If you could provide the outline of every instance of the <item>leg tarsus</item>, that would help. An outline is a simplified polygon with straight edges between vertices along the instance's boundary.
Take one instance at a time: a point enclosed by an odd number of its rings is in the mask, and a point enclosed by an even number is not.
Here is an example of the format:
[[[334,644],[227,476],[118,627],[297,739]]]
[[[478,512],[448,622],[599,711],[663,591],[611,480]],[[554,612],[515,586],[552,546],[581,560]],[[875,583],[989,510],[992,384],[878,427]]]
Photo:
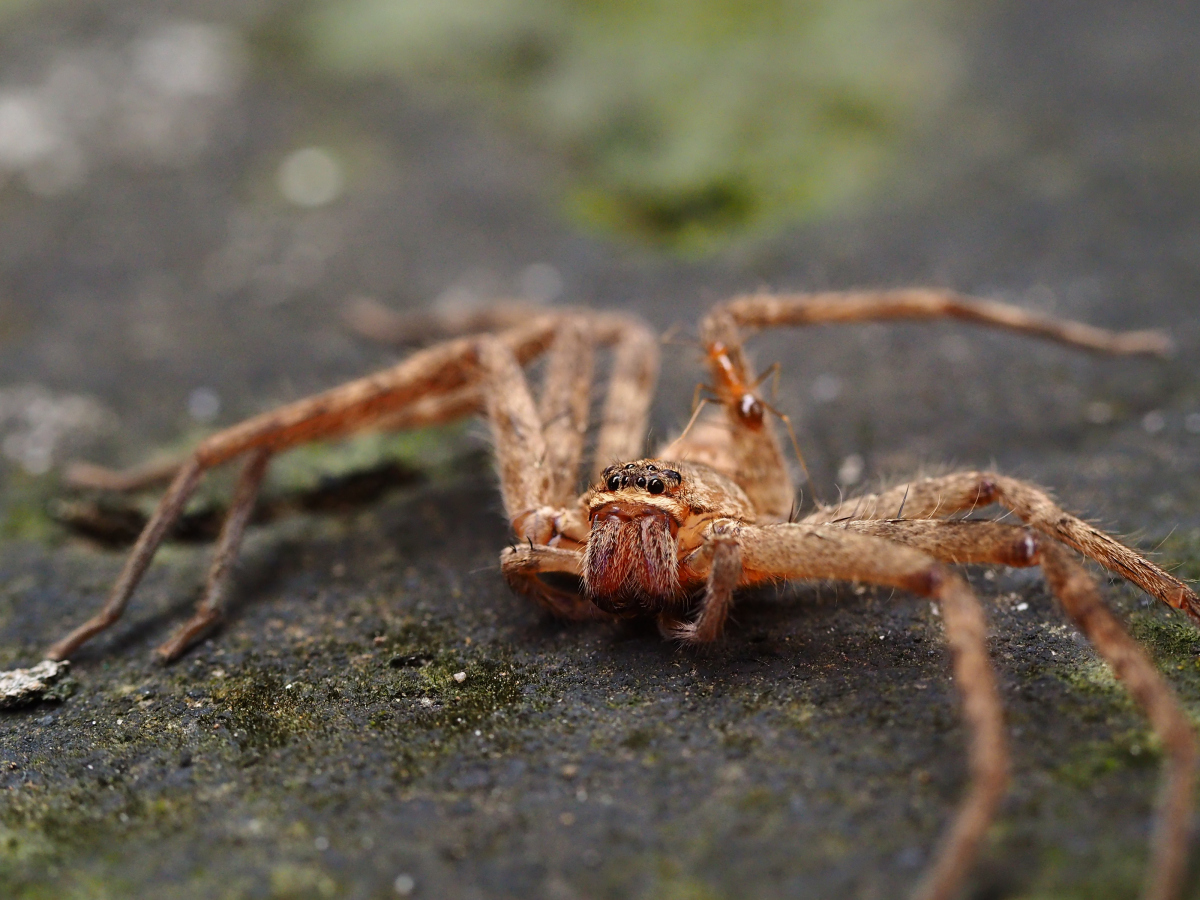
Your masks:
[[[170,527],[175,521],[198,484],[203,471],[198,459],[192,458],[180,468],[153,515],[142,531],[103,607],[99,613],[52,646],[46,654],[49,659],[62,660],[71,656],[80,646],[115,623],[121,616],[133,592]]]
[[[257,450],[250,453],[238,481],[231,505],[215,548],[203,595],[192,618],[179,629],[155,651],[162,662],[172,661],[198,639],[224,620],[230,570],[237,557],[246,528],[252,515],[271,454],[269,450]]]

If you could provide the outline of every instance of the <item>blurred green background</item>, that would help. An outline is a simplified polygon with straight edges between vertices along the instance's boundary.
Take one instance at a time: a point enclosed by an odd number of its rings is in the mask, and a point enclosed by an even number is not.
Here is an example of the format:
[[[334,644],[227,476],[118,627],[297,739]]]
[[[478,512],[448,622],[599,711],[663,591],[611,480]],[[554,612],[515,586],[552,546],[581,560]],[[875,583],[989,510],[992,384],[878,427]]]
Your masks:
[[[472,103],[511,128],[520,129],[562,163],[568,175],[564,202],[577,221],[616,234],[692,252],[775,229],[860,199],[892,166],[897,147],[940,113],[954,89],[960,71],[949,6],[938,0],[591,0],[480,0],[473,2],[353,0],[319,3],[285,24],[304,63],[347,77],[394,76],[443,101]]]

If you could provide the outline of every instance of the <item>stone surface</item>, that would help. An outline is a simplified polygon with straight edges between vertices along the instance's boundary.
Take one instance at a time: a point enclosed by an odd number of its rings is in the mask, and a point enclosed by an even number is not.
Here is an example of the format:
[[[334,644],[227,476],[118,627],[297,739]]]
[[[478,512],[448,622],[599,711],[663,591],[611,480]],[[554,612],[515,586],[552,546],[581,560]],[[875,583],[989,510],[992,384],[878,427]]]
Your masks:
[[[449,291],[511,293],[536,263],[555,267],[568,300],[638,310],[657,327],[690,326],[707,304],[736,290],[934,283],[1012,300],[1106,326],[1168,328],[1180,346],[1171,362],[1113,361],[953,325],[875,326],[762,336],[757,358],[783,365],[779,403],[794,419],[817,489],[829,496],[860,467],[859,485],[949,466],[992,466],[1053,486],[1064,503],[1200,577],[1200,308],[1200,140],[1194,106],[1200,66],[1200,14],[1179,3],[1007,4],[993,4],[961,37],[970,75],[964,94],[869,204],[697,262],[670,258],[572,228],[554,205],[558,163],[463,109],[422,102],[390,82],[332,83],[303,77],[282,54],[227,61],[229,79],[172,82],[189,129],[144,97],[139,110],[192,142],[115,143],[89,130],[86,175],[59,159],[28,186],[16,175],[0,195],[0,386],[41,385],[56,398],[85,397],[110,425],[92,435],[91,459],[127,465],[184,445],[208,429],[386,364],[390,353],[356,343],[338,323],[346,299],[363,293],[405,309]],[[478,430],[458,429],[408,442],[395,451],[427,477],[337,513],[303,512],[252,530],[239,571],[231,623],[172,667],[155,667],[149,654],[195,601],[206,547],[181,541],[163,549],[123,622],[75,659],[73,696],[0,717],[0,889],[6,896],[351,897],[895,897],[914,883],[964,785],[963,743],[936,615],[910,596],[811,584],[748,594],[725,641],[707,653],[679,652],[650,630],[554,624],[502,585],[495,557],[507,534]],[[1158,757],[1143,720],[1056,609],[1035,573],[971,572],[988,605],[1015,756],[1013,788],[971,885],[976,897],[1135,897],[1145,853]],[[0,668],[34,665],[46,645],[97,605],[120,567],[121,553],[73,538],[46,515],[61,493],[54,478],[24,471],[19,457],[5,460],[0,516]],[[6,89],[42,83],[62,59],[107,59],[114,85],[155,52],[221,53],[223,32],[169,30],[186,19],[257,28],[269,4],[33,4],[3,21],[0,80]],[[1191,626],[1120,584],[1107,593],[1195,711],[1200,701],[1199,637]],[[289,207],[275,189],[275,172],[291,152],[342,140],[371,151],[346,158],[342,198],[325,206]],[[657,434],[682,425],[699,371],[693,348],[670,345],[654,420]],[[337,448],[309,460],[345,467]]]

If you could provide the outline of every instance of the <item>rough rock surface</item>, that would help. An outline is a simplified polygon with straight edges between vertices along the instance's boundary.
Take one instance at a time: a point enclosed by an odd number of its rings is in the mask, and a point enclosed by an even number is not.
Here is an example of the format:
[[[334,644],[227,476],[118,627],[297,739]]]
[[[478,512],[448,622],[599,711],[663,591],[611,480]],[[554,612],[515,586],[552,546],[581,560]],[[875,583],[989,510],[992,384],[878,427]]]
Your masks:
[[[658,328],[692,323],[707,304],[735,290],[933,283],[1005,298],[1112,327],[1166,327],[1181,349],[1171,362],[1111,361],[955,325],[882,326],[763,336],[756,355],[784,365],[779,404],[794,416],[816,485],[826,493],[863,467],[862,484],[943,466],[993,466],[1053,486],[1065,505],[1153,550],[1188,577],[1200,575],[1200,136],[1195,115],[1200,69],[1200,7],[1165,2],[1072,4],[996,3],[966,39],[969,120],[942,122],[908,160],[908,180],[859,209],[698,263],[669,259],[573,230],[553,206],[554,163],[470,115],[417,102],[390,84],[329,86],[259,62],[230,99],[204,107],[204,147],[174,169],[120,158],[98,163],[81,188],[0,188],[0,385],[40,384],[61,397],[85,396],[118,418],[91,449],[94,460],[129,465],[198,434],[193,416],[223,423],[386,364],[389,353],[354,342],[338,324],[345,299],[366,292],[400,308],[419,306],[454,283],[507,292],[531,263],[552,264],[571,299],[641,311]],[[555,624],[505,589],[495,559],[506,538],[488,461],[473,431],[425,436],[408,459],[428,476],[347,511],[286,516],[252,531],[238,574],[230,624],[170,668],[155,667],[149,653],[194,602],[206,547],[176,542],[164,548],[124,621],[74,660],[72,697],[0,714],[0,893],[14,897],[655,897],[896,897],[913,884],[964,786],[963,740],[937,619],[927,603],[903,594],[803,585],[745,596],[727,639],[707,653],[678,651],[649,630]],[[1056,608],[1035,573],[971,572],[987,603],[1015,758],[1013,787],[972,883],[973,897],[1135,897],[1145,856],[1158,756],[1143,719]],[[0,668],[34,665],[46,645],[97,605],[120,566],[121,553],[70,537],[44,513],[62,496],[52,477],[27,473],[9,459],[0,500]],[[389,176],[302,215],[254,197],[253,176],[333,122],[385,147]],[[37,5],[5,21],[0,50],[5,85],[39,80],[57,48],[124,47],[145,26],[148,3]],[[1200,633],[1122,584],[1106,593],[1194,710],[1200,709]],[[690,348],[671,346],[654,420],[660,433],[682,425],[699,371]],[[172,14],[237,19],[242,4],[179,3]]]

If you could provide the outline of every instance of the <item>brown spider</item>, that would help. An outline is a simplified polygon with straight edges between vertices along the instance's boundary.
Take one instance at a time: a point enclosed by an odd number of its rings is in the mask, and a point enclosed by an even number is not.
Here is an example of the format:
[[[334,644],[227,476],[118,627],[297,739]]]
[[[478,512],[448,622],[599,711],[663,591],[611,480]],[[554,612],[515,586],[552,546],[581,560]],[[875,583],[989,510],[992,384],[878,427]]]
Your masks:
[[[120,490],[167,474],[172,483],[137,542],[102,611],[49,648],[49,660],[63,660],[117,620],[164,536],[206,470],[239,457],[245,462],[197,611],[157,652],[171,660],[222,619],[227,580],[270,457],[306,441],[343,435],[367,427],[403,428],[448,421],[482,410],[491,426],[504,505],[518,542],[500,554],[507,582],[558,616],[570,619],[654,617],[665,635],[690,645],[719,638],[738,587],[782,579],[832,579],[895,587],[928,597],[940,605],[968,729],[968,791],[915,895],[926,900],[949,898],[958,890],[1001,799],[1007,777],[1008,755],[996,680],[987,658],[985,617],[968,583],[946,564],[1039,565],[1063,608],[1144,708],[1166,751],[1166,768],[1144,897],[1165,900],[1178,895],[1185,869],[1196,752],[1190,722],[1164,679],[1101,601],[1095,583],[1068,547],[1200,622],[1200,601],[1190,588],[1112,538],[1062,510],[1043,489],[999,474],[967,472],[922,480],[822,507],[797,521],[792,514],[795,492],[781,445],[742,350],[741,330],[878,319],[960,318],[1115,354],[1164,354],[1170,343],[1157,332],[1112,333],[1077,323],[1046,318],[1012,306],[927,289],[889,292],[740,297],[714,308],[701,324],[713,398],[725,420],[698,418],[655,458],[640,458],[658,363],[658,342],[644,324],[629,316],[580,310],[538,311],[508,304],[467,316],[423,318],[415,330],[448,338],[385,371],[245,421],[204,440],[187,461],[171,469],[122,474],[77,467],[71,478]],[[587,428],[595,349],[610,346],[614,355],[594,453],[591,488],[575,496]],[[406,338],[413,327],[375,308],[358,311],[359,328]],[[946,517],[992,505],[1004,507],[1025,525]],[[541,392],[535,401],[522,367],[543,353],[547,358]],[[578,577],[580,587],[572,592],[542,579],[549,572]]]

